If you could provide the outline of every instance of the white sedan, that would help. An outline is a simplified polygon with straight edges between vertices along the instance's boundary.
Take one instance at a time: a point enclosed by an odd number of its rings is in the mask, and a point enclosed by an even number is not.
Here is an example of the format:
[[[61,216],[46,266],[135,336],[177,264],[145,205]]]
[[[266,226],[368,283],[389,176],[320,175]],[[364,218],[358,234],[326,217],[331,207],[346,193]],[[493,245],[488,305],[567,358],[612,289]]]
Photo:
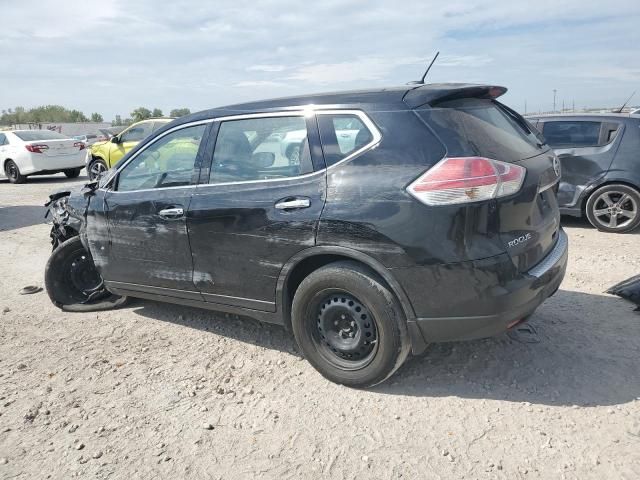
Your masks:
[[[45,130],[9,130],[0,132],[0,178],[8,178],[11,183],[24,183],[28,175],[49,174],[64,172],[68,178],[74,178],[78,176],[85,163],[85,143],[68,137],[53,131]]]

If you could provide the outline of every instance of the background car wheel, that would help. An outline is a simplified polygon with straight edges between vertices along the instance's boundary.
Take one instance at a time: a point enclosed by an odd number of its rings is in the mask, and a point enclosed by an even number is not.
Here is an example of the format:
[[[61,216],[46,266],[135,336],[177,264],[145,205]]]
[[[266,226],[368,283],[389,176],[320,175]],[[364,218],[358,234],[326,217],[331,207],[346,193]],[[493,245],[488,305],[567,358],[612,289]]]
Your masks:
[[[286,155],[289,160],[291,165],[299,165],[300,161],[301,145],[299,144],[295,144],[289,146],[286,151]]]
[[[79,175],[82,169],[80,168],[75,168],[77,169],[73,169],[65,170],[64,173],[65,174],[67,178],[77,178]]]
[[[96,180],[99,175],[103,172],[107,172],[108,168],[106,164],[102,159],[96,158],[88,165],[87,172],[90,180],[92,181]]]
[[[18,184],[25,183],[27,179],[27,177],[21,174],[19,168],[13,160],[8,160],[5,164],[5,174],[8,179],[12,183]]]
[[[336,262],[316,270],[304,279],[296,291],[292,307],[292,327],[297,343],[307,359],[323,376],[334,382],[354,387],[369,387],[384,381],[400,367],[409,353],[410,347],[404,314],[394,295],[377,276],[355,262]]]
[[[59,245],[52,253],[45,268],[45,287],[52,302],[60,308],[70,305],[86,303],[103,284],[102,279],[97,270],[90,255],[84,247],[79,236],[75,236]]]
[[[623,233],[631,231],[640,225],[640,193],[633,188],[622,184],[610,184],[602,187],[593,192],[589,198],[586,205],[586,214],[589,221],[595,228],[602,231],[614,233]]]

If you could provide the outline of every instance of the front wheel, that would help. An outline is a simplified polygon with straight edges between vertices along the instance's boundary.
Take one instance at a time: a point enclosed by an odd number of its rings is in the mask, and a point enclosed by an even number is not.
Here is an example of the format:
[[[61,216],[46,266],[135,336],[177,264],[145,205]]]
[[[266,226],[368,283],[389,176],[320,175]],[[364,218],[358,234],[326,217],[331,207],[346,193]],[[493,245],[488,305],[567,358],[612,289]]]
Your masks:
[[[96,269],[90,254],[84,247],[79,236],[75,236],[63,242],[53,251],[45,268],[45,287],[52,302],[59,308],[72,305],[85,304],[99,296],[104,298],[104,290],[102,278]]]
[[[355,262],[336,262],[318,269],[305,278],[296,291],[292,306],[292,327],[297,343],[307,359],[321,374],[331,381],[353,387],[369,387],[382,382],[392,375],[403,363],[409,353],[410,347],[404,314],[395,297],[380,278]]]
[[[90,180],[93,181],[97,179],[100,175],[108,170],[106,163],[101,158],[96,158],[92,160],[87,168],[87,172]]]
[[[66,176],[66,177],[71,179],[73,178],[77,178],[79,175],[82,169],[83,168],[78,168],[74,169],[69,169],[64,171],[64,173]]]
[[[603,186],[592,193],[586,204],[586,214],[589,221],[593,226],[599,230],[612,233],[625,233],[633,230],[640,225],[640,193],[635,189],[629,186],[621,184],[612,184]]]
[[[11,183],[17,184],[26,183],[27,177],[21,174],[19,168],[16,163],[12,160],[8,160],[5,165],[5,174]]]

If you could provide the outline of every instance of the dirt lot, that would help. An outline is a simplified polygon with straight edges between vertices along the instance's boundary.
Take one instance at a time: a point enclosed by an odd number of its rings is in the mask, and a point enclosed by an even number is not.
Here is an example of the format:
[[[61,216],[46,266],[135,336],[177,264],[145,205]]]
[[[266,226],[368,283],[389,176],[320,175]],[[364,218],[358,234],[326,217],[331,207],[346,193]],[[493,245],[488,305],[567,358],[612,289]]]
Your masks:
[[[74,182],[56,176],[36,178],[25,185],[0,184],[0,478],[325,478],[429,478],[640,479],[640,315],[626,302],[602,293],[609,285],[640,272],[640,233],[619,236],[597,232],[581,221],[568,219],[565,223],[571,244],[569,272],[560,291],[539,309],[532,320],[540,343],[523,343],[505,335],[487,340],[433,346],[424,357],[410,359],[388,383],[366,392],[329,384],[299,357],[292,337],[279,327],[194,309],[138,300],[123,310],[70,315],[54,308],[44,292],[23,296],[17,294],[23,285],[43,283],[43,269],[50,251],[47,226],[41,223],[42,205],[48,193]]]

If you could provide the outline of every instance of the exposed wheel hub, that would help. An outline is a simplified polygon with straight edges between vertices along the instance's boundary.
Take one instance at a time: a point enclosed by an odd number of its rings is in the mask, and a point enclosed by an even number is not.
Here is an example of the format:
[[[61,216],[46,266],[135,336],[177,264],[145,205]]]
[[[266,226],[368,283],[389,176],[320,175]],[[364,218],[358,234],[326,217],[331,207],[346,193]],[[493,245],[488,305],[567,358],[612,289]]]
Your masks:
[[[365,307],[353,297],[345,294],[331,295],[321,304],[317,319],[317,327],[322,343],[338,357],[349,360],[361,360],[371,353],[375,345],[377,338],[374,319]]]
[[[69,274],[72,284],[80,291],[86,294],[88,294],[101,285],[102,281],[99,274],[90,258],[85,253],[73,259],[69,267]]]

